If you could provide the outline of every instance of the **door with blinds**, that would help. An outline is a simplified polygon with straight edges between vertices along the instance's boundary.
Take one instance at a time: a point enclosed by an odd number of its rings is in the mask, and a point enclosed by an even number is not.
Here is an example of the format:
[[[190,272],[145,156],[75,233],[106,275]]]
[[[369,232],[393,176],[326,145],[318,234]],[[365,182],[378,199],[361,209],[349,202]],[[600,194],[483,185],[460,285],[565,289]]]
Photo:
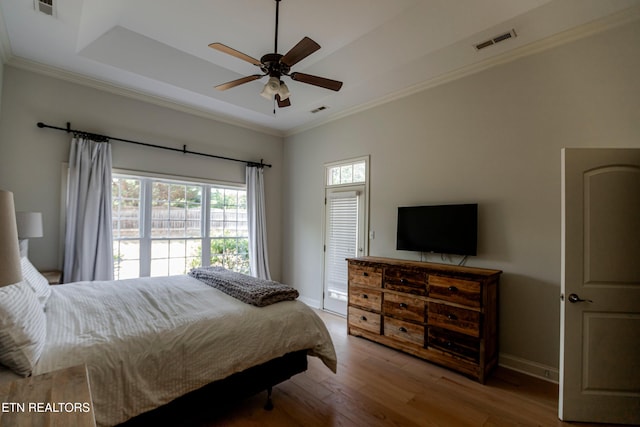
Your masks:
[[[323,309],[346,316],[348,292],[348,279],[346,258],[365,255],[365,185],[359,185],[326,190],[325,234],[324,290]]]

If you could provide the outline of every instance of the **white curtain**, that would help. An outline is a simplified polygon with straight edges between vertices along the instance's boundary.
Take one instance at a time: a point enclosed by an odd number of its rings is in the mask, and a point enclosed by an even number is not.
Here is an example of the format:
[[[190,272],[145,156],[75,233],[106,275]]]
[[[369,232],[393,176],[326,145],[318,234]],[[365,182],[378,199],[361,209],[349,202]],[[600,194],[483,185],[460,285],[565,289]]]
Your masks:
[[[76,136],[72,139],[69,160],[69,169],[67,189],[66,224],[63,282],[102,280],[113,280],[113,248],[111,229],[111,203],[112,169],[111,148],[109,142],[98,142]]]
[[[265,203],[264,194],[264,181],[263,168],[261,167],[247,165],[246,170],[247,202],[247,214],[249,237],[249,254],[251,274],[256,277],[269,280],[271,279],[269,269],[268,262],[266,227]]]

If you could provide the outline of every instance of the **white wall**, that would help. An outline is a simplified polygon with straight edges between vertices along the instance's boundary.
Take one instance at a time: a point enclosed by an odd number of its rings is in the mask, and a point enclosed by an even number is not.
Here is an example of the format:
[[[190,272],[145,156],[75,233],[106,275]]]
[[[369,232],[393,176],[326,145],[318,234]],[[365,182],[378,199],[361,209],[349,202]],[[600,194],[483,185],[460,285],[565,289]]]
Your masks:
[[[640,26],[635,23],[529,56],[287,138],[284,151],[285,179],[283,258],[283,279],[298,286],[304,299],[321,302],[322,280],[323,163],[371,154],[371,178],[370,227],[376,238],[370,242],[370,254],[417,260],[420,254],[394,250],[397,206],[461,202],[479,202],[479,255],[468,260],[467,265],[504,270],[500,286],[500,352],[504,362],[534,373],[557,372],[559,352],[560,239],[560,150],[564,147],[640,147]]]
[[[274,166],[265,170],[265,185],[270,266],[273,277],[280,278],[281,252],[281,191],[283,142],[281,138],[237,127],[91,88],[10,67],[5,67],[0,124],[0,188],[13,191],[17,210],[43,212],[44,238],[30,240],[30,256],[37,267],[43,269],[55,268],[59,264],[61,176],[62,164],[68,160],[69,143],[71,136],[64,132],[37,128],[36,123],[41,121],[54,126],[65,127],[68,120],[72,128],[177,148],[186,144],[189,150],[255,161],[262,159]],[[239,183],[244,183],[244,164],[136,146],[114,141],[112,147],[114,168],[137,170]]]

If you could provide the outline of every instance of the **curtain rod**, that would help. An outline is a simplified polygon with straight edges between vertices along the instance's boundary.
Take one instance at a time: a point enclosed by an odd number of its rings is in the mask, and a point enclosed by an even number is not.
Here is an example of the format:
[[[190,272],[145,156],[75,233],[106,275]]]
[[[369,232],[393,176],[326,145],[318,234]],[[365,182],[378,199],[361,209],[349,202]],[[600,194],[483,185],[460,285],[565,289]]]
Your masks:
[[[258,162],[248,161],[227,157],[203,153],[191,151],[186,149],[186,145],[181,149],[163,146],[142,142],[124,139],[72,129],[69,121],[65,124],[68,126],[64,128],[48,125],[39,121],[36,125],[40,128],[47,128],[64,131],[71,133],[82,135],[94,140],[104,142],[111,140],[119,141],[149,147],[161,149],[178,152],[185,154],[190,154],[219,159],[238,162],[245,163],[249,166],[262,168],[267,167],[271,168],[273,165],[264,163],[262,158],[258,164]]]

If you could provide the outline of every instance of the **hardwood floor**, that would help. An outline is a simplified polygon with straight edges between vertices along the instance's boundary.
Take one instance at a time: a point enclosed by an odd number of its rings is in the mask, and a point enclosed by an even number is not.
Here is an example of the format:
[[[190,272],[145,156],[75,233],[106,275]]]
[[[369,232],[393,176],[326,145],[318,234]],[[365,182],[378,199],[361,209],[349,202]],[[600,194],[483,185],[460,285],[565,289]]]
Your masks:
[[[557,420],[558,385],[502,368],[498,368],[484,386],[456,373],[363,339],[346,335],[346,319],[319,311],[332,336],[339,360],[338,373],[334,374],[315,358],[309,358],[309,370],[273,388],[274,409],[267,412],[263,408],[267,394],[262,393],[229,407],[219,417],[202,422],[199,426],[358,426],[571,426],[604,426],[600,424],[566,423]]]

